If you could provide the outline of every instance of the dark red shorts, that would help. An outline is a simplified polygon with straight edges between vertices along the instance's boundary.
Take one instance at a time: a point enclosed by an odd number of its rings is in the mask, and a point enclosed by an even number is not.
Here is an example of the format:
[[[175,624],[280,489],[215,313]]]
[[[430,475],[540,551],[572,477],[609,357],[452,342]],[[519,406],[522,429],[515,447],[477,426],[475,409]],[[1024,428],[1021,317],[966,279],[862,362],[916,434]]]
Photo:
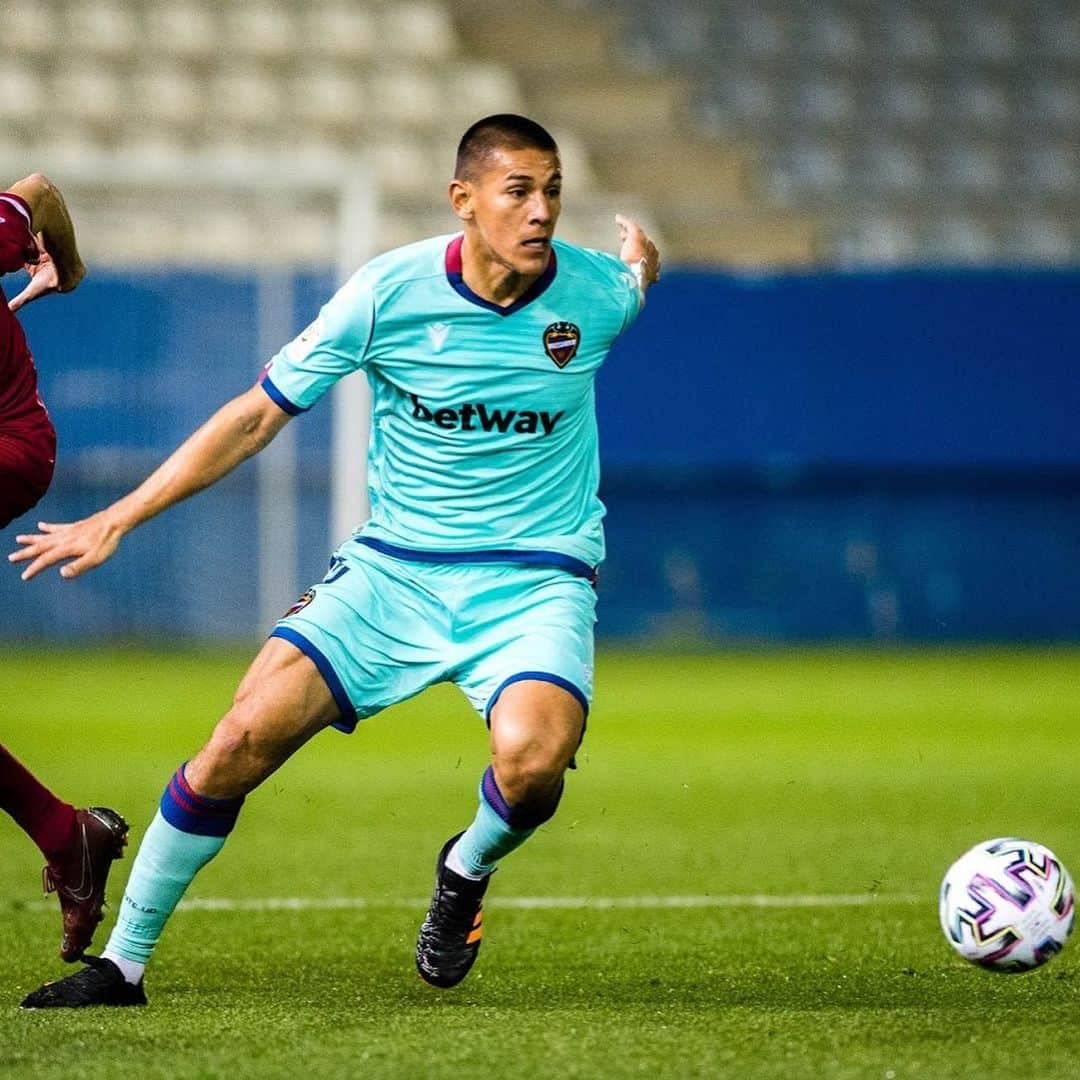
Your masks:
[[[56,451],[56,435],[51,423],[45,418],[32,425],[13,427],[0,431],[0,529],[29,510],[46,494],[53,475]]]

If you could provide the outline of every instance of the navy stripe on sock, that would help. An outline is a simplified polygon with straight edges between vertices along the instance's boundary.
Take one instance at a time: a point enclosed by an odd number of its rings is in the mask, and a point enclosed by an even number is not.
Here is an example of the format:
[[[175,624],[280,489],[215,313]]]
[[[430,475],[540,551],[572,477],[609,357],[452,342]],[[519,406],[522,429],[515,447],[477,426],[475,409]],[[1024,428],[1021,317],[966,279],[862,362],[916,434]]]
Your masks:
[[[560,782],[558,791],[553,799],[548,805],[541,807],[513,807],[508,804],[499,788],[492,769],[490,765],[483,775],[481,783],[481,795],[491,808],[512,828],[522,830],[534,829],[552,818],[556,811],[563,793],[564,783]]]
[[[225,837],[232,831],[244,801],[243,797],[228,799],[216,799],[196,794],[188,784],[184,775],[184,765],[172,777],[161,798],[160,811],[167,822],[179,830],[197,835]]]

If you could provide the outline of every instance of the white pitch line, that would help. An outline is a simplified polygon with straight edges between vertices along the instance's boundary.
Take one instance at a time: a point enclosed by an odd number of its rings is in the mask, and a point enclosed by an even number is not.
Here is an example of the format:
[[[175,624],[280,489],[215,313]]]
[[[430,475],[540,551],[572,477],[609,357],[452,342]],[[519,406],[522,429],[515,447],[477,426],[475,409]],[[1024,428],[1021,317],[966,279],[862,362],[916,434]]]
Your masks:
[[[908,905],[927,901],[926,897],[910,894],[888,894],[867,892],[856,894],[801,894],[699,895],[600,897],[571,896],[557,897],[533,896],[493,898],[488,901],[488,907],[527,910],[674,910],[731,908],[773,909],[826,908]],[[196,898],[182,900],[178,910],[192,912],[249,912],[405,909],[422,911],[428,906],[429,898],[406,899],[402,898],[374,899],[356,897]],[[0,904],[0,909],[34,911],[53,910],[55,902],[37,900],[23,904]]]
[[[488,901],[488,907],[529,910],[643,910],[733,908],[823,908],[913,904],[925,899],[914,895],[865,893],[830,895],[712,895],[601,897],[556,897],[534,896],[493,898]],[[343,910],[391,908],[423,909],[429,904],[429,898],[373,900],[351,897],[324,898],[255,898],[251,899],[195,898],[181,902],[180,909],[192,911],[268,911]]]

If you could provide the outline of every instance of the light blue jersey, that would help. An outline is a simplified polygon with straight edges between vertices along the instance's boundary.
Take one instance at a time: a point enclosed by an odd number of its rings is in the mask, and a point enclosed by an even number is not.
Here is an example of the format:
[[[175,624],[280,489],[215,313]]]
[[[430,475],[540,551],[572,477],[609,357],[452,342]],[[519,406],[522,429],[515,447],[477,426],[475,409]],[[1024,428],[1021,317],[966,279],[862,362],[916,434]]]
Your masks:
[[[476,296],[461,279],[461,235],[437,237],[391,251],[363,266],[326,305],[317,320],[269,362],[262,385],[279,407],[292,414],[307,410],[340,378],[358,370],[366,371],[373,397],[369,466],[371,518],[358,532],[358,541],[398,557],[435,562],[524,562],[561,566],[587,577],[604,555],[594,388],[596,374],[616,338],[637,316],[642,301],[635,277],[613,256],[556,241],[548,269],[519,301],[503,309]]]

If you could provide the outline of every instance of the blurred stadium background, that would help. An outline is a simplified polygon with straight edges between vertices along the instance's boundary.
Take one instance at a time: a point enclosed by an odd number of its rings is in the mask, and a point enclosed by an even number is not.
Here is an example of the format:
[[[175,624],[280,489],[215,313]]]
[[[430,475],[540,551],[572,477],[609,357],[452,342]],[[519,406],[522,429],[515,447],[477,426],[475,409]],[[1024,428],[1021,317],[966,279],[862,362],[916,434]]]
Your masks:
[[[443,194],[460,131],[489,111],[524,111],[550,127],[561,143],[567,175],[563,237],[612,250],[615,210],[639,216],[661,242],[667,270],[642,319],[603,372],[600,399],[610,554],[603,576],[600,632],[605,638],[681,647],[816,641],[1074,641],[1080,638],[1080,151],[1080,2],[669,0],[406,0],[221,0],[7,0],[0,71],[0,164],[5,181],[44,170],[67,192],[91,275],[78,293],[28,308],[24,319],[62,442],[54,490],[23,523],[81,517],[134,485],[220,402],[251,384],[264,360],[311,318],[343,273],[376,251],[455,226]],[[253,639],[322,569],[343,529],[332,482],[334,455],[362,452],[347,403],[320,405],[252,466],[129,537],[123,557],[77,583],[0,577],[3,639]]]

